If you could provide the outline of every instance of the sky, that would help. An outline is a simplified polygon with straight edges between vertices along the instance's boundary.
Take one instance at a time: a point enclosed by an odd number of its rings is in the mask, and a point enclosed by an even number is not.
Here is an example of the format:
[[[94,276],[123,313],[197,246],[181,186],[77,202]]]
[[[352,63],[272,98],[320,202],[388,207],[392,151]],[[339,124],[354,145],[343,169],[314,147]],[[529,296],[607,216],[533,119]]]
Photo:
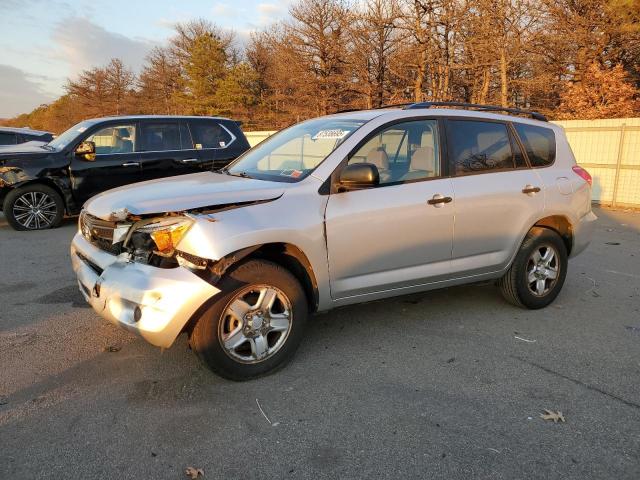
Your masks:
[[[0,0],[0,119],[31,111],[40,104],[49,102],[61,95],[67,78],[74,78],[82,70],[106,64],[113,57],[121,58],[126,65],[138,72],[146,55],[155,45],[163,45],[172,34],[172,27],[175,23],[197,18],[205,18],[224,28],[235,31],[240,42],[248,37],[249,33],[287,16],[289,0],[150,0]]]

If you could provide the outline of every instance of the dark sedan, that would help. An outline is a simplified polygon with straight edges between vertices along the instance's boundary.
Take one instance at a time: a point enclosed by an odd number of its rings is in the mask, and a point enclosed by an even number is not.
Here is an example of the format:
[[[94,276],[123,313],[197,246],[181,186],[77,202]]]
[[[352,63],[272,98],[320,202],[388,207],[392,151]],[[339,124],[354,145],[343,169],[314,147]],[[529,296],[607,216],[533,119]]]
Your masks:
[[[34,130],[26,128],[0,127],[0,147],[8,147],[29,142],[36,141],[44,143],[50,142],[54,137],[52,133],[44,131]]]

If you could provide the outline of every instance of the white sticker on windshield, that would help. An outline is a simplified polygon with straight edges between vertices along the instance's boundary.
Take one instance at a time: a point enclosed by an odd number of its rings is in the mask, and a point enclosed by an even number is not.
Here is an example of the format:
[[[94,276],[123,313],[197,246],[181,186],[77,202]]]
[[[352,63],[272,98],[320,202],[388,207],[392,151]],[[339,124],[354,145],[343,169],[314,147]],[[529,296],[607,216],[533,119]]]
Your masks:
[[[79,127],[77,130],[77,132],[82,133],[85,131],[86,131],[87,127]]]
[[[349,132],[345,130],[339,129],[332,129],[328,130],[323,130],[319,131],[316,135],[312,137],[312,140],[325,139],[340,139],[347,135]]]

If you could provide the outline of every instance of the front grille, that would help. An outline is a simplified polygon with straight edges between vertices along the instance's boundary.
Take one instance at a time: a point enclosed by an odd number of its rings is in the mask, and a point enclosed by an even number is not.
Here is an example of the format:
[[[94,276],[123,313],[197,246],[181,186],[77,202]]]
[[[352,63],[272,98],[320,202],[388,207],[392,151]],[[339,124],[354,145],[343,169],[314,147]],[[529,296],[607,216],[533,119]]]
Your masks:
[[[116,227],[116,223],[103,220],[83,211],[80,216],[80,229],[82,234],[88,241],[102,250],[117,255],[121,252],[121,243],[113,244],[114,231]]]

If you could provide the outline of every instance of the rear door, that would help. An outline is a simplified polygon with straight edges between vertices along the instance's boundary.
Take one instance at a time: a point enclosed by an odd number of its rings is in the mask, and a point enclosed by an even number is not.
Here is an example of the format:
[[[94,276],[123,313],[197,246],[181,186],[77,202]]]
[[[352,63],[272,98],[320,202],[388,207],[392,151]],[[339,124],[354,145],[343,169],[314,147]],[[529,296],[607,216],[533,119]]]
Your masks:
[[[199,162],[198,153],[193,146],[187,124],[183,120],[173,119],[154,120],[150,119],[140,121],[140,138],[142,179],[148,180],[194,172],[198,171],[197,166]]]
[[[109,189],[136,182],[142,180],[140,154],[138,150],[138,130],[136,122],[125,122],[99,127],[83,140],[95,142],[96,152],[95,160],[89,161],[72,153],[72,157],[70,165],[74,196],[77,203],[81,204],[94,195]]]
[[[530,168],[508,123],[481,119],[449,119],[446,123],[450,168],[455,199],[455,228],[452,265],[453,273],[480,274],[498,270],[507,265],[529,227],[540,218],[544,208],[544,186],[536,172]]]
[[[225,167],[228,163],[239,155],[237,137],[217,119],[190,119],[189,124],[194,145],[198,153],[199,162],[198,167],[202,170],[216,170]]]

